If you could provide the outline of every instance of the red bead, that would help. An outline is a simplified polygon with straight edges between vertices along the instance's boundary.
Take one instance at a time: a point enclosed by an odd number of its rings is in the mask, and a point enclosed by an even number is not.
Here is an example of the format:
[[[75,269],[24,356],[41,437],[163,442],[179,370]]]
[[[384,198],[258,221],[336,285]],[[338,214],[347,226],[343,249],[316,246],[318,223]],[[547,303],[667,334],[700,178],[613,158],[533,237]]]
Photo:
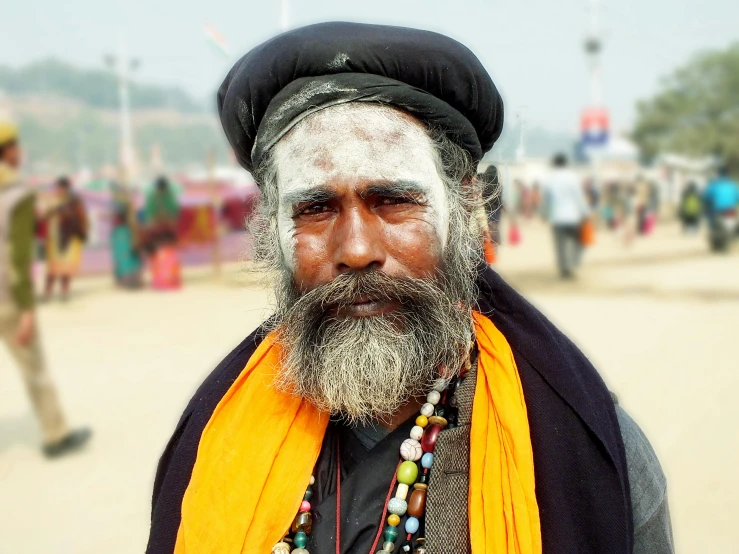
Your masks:
[[[300,510],[298,511],[303,512],[309,512],[311,508],[311,505],[309,501],[303,500],[301,503]]]
[[[421,441],[421,447],[424,452],[433,452],[440,432],[442,431],[442,426],[437,424],[430,424],[424,431]]]

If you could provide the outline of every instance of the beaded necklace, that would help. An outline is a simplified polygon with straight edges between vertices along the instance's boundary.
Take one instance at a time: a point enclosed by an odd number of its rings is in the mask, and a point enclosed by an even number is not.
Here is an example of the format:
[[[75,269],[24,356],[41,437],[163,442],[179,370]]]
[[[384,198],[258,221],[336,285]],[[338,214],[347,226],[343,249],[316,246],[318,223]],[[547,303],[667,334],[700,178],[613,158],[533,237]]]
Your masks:
[[[387,517],[387,525],[384,530],[381,523],[369,554],[374,553],[382,535],[384,539],[382,549],[375,554],[389,554],[395,552],[396,542],[401,535],[399,528],[402,516],[408,515],[404,525],[405,537],[400,549],[401,554],[412,554],[414,541],[417,546],[414,554],[426,554],[425,537],[414,538],[418,531],[425,512],[427,492],[437,439],[443,429],[457,427],[456,389],[472,365],[468,354],[462,374],[450,384],[447,380],[439,379],[427,396],[408,438],[400,446],[400,459],[390,486],[381,521]],[[311,554],[305,548],[312,529],[311,499],[313,494],[312,486],[316,478],[312,475],[297,515],[285,537],[272,548],[272,554]],[[340,554],[340,466],[337,440],[337,476],[336,553]],[[391,493],[396,485],[395,496]]]

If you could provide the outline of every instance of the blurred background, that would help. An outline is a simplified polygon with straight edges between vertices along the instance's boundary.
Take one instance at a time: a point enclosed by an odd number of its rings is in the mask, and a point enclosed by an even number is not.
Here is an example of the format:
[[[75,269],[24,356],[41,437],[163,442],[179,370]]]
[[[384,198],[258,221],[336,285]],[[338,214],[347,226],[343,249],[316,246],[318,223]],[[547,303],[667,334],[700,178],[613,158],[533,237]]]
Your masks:
[[[269,314],[270,294],[249,271],[250,239],[243,226],[258,194],[251,177],[234,162],[217,120],[214,91],[241,54],[282,30],[320,21],[345,20],[403,25],[442,32],[469,45],[492,75],[507,104],[504,136],[480,165],[491,185],[502,186],[502,203],[483,214],[490,225],[488,257],[496,269],[559,325],[584,350],[652,442],[667,475],[677,551],[688,553],[730,553],[739,549],[739,438],[736,431],[739,351],[733,337],[739,328],[739,254],[737,250],[737,201],[728,201],[739,173],[739,6],[735,0],[498,0],[348,2],[277,0],[256,2],[159,0],[36,2],[7,1],[0,23],[0,118],[19,125],[25,177],[38,191],[36,279],[39,321],[47,363],[69,420],[95,432],[86,450],[50,462],[41,452],[41,434],[14,362],[0,344],[0,554],[142,552],[147,538],[150,496],[156,463],[187,401],[212,367]],[[590,217],[574,242],[555,241],[557,226],[548,187],[554,153],[566,154],[569,173],[579,180]],[[80,228],[79,255],[63,268],[56,250],[59,200],[76,205],[71,216]]]

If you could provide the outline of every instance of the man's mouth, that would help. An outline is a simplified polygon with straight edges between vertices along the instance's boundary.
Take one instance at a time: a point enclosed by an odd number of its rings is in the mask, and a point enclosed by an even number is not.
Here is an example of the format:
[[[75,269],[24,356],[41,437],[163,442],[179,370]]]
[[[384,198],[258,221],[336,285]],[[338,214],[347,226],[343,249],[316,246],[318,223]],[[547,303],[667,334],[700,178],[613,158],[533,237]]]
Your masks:
[[[370,317],[382,315],[397,310],[398,306],[397,302],[384,298],[365,296],[360,296],[355,300],[338,308],[336,312],[337,317]]]

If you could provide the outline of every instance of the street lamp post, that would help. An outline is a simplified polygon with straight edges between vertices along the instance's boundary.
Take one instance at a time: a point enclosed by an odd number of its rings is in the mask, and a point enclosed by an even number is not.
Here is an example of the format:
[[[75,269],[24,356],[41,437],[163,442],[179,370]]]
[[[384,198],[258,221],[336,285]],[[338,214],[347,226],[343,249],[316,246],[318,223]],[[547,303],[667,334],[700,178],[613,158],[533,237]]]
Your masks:
[[[138,60],[129,60],[125,41],[121,38],[117,55],[109,55],[105,56],[106,65],[114,72],[118,80],[120,132],[120,156],[121,176],[124,181],[128,181],[133,171],[135,156],[130,109],[130,96],[129,87],[131,73],[140,66]]]

